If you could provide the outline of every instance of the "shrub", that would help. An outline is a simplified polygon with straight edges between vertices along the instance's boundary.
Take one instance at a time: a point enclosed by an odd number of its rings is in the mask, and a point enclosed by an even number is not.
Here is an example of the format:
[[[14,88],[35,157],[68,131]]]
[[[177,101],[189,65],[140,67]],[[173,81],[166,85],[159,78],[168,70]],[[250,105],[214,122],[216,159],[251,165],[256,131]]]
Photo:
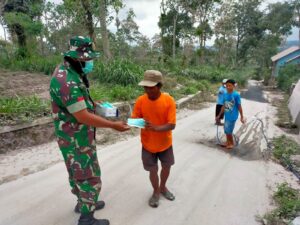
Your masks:
[[[186,87],[182,90],[183,94],[187,95],[194,94],[198,91],[196,87],[190,86],[191,87]]]
[[[43,100],[34,95],[34,96],[21,97],[7,98],[0,98],[0,123],[2,124],[11,123],[8,121],[25,121],[30,120],[36,117],[39,117],[47,115],[50,113],[50,102],[45,100]]]
[[[57,55],[45,57],[37,56],[39,55],[35,55],[30,57],[22,59],[18,59],[14,57],[13,58],[9,58],[5,57],[0,58],[0,66],[6,68],[6,69],[10,69],[15,71],[20,70],[32,72],[41,72],[48,75],[52,74],[57,64],[62,61],[62,57]]]
[[[293,189],[286,183],[285,183],[278,185],[277,190],[273,196],[274,199],[278,207],[271,212],[263,217],[267,220],[267,224],[287,224],[297,216],[300,211],[300,195],[299,190]]]
[[[294,65],[290,64],[292,65],[288,65],[280,69],[279,74],[277,79],[278,87],[282,90],[288,92],[292,84],[293,83],[297,82],[300,78],[300,66],[298,65]]]
[[[91,97],[95,100],[110,101],[110,102],[121,101],[127,101],[136,99],[137,97],[143,93],[143,89],[135,86],[110,85],[110,84],[106,85],[100,84],[92,84],[90,90]]]
[[[282,164],[286,166],[286,165],[290,163],[290,156],[296,154],[300,154],[300,147],[296,142],[289,138],[284,135],[283,135],[279,137],[278,137],[273,140],[274,150],[273,149],[273,154],[276,159],[280,160]]]
[[[123,60],[117,59],[107,63],[97,62],[96,61],[95,68],[95,69],[92,77],[96,79],[101,82],[106,83],[116,84],[123,85],[123,86],[135,84],[135,85],[142,79],[143,73],[143,68],[138,65],[128,60]]]

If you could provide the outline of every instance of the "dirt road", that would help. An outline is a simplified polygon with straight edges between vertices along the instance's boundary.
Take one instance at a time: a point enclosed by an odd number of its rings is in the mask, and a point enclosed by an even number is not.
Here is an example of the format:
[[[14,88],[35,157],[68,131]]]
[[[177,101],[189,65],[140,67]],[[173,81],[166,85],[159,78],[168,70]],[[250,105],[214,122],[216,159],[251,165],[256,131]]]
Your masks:
[[[288,180],[296,184],[296,179],[291,174],[275,163],[258,158],[248,157],[252,150],[248,149],[242,154],[230,154],[215,146],[214,141],[216,130],[214,124],[214,106],[196,112],[178,121],[174,136],[174,146],[176,163],[172,170],[168,186],[176,194],[176,199],[173,203],[161,198],[159,209],[151,209],[147,204],[151,191],[147,173],[142,169],[139,136],[104,148],[99,150],[99,159],[102,170],[103,189],[100,196],[107,204],[104,209],[95,213],[96,217],[110,219],[112,225],[251,225],[258,224],[254,216],[263,214],[272,208],[270,196],[276,183]],[[67,180],[65,165],[61,162],[46,170],[0,185],[0,225],[70,225],[77,224],[78,216],[73,211],[75,199],[70,192]],[[278,132],[272,125],[272,120],[265,115],[271,116],[273,109],[267,103],[244,100],[243,103],[246,117],[250,118],[259,112],[268,127],[268,135],[272,136]],[[263,141],[253,134],[241,136],[243,143]]]

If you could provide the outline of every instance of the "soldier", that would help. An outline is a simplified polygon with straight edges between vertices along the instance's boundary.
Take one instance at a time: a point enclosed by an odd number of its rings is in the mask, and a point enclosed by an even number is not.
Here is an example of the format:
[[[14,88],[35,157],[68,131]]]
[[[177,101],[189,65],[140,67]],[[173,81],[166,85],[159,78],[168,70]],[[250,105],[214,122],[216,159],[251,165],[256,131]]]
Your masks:
[[[99,52],[94,51],[91,39],[85,37],[77,36],[70,39],[70,50],[64,53],[64,63],[58,66],[55,71],[50,82],[50,91],[55,130],[59,147],[62,153],[67,169],[69,176],[69,181],[73,194],[77,196],[77,204],[75,208],[75,212],[81,213],[78,223],[78,225],[108,225],[110,221],[103,219],[95,219],[93,215],[94,211],[104,207],[104,201],[98,201],[99,193],[101,189],[101,181],[100,177],[101,173],[97,157],[95,138],[95,127],[112,128],[118,131],[125,131],[130,128],[122,121],[112,122],[94,114],[94,103],[89,94],[89,84],[87,76],[93,69],[93,59],[99,57]]]

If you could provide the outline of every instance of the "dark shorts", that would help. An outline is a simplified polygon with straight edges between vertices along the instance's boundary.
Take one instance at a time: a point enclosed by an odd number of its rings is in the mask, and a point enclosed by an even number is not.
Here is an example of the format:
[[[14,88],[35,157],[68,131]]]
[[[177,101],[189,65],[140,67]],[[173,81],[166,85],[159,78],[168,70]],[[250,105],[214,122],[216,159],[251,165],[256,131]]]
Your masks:
[[[142,148],[142,158],[144,169],[147,171],[158,169],[158,158],[161,162],[162,167],[166,166],[167,167],[174,165],[175,161],[174,159],[173,148],[171,145],[169,148],[164,151],[156,153],[152,153],[148,151],[144,148]]]
[[[216,109],[215,116],[217,117],[221,111],[221,110],[223,106],[223,105],[216,104],[218,105],[216,105]],[[224,113],[223,113],[220,118],[221,119],[225,118],[224,117]]]

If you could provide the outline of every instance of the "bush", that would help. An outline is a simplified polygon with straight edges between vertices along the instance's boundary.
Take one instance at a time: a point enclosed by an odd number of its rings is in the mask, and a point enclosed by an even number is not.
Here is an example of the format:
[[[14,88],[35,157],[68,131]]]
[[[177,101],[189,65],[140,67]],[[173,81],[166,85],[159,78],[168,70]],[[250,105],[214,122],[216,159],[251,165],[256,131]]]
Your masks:
[[[285,166],[291,163],[290,160],[290,156],[296,154],[300,154],[300,147],[296,142],[289,138],[284,135],[281,136],[274,139],[273,138],[273,143],[274,147],[273,154],[276,159],[280,160],[281,163]]]
[[[97,62],[96,61],[95,68],[95,69],[92,77],[103,83],[107,83],[123,85],[123,86],[130,85],[135,85],[142,79],[144,70],[138,65],[130,61],[117,59],[107,63]]]
[[[124,101],[135,100],[139,95],[143,94],[143,92],[142,88],[130,85],[131,86],[113,85],[92,84],[90,88],[90,92],[91,96],[94,100],[108,101],[112,102],[119,101]]]
[[[62,56],[55,55],[53,56],[43,57],[36,55],[35,55],[28,58],[20,59],[15,58],[15,57],[11,58],[5,57],[0,58],[0,66],[4,68],[9,69],[16,71],[20,70],[32,72],[41,72],[45,74],[50,75],[52,74],[57,64],[62,61]]]
[[[245,86],[247,82],[247,80],[251,77],[253,73],[253,69],[247,68],[240,68],[235,70],[231,70],[219,67],[201,66],[203,67],[198,67],[186,69],[182,71],[182,75],[199,81],[200,80],[204,80],[209,81],[213,83],[217,83],[221,82],[224,78],[230,79],[234,79],[239,85],[240,86]]]
[[[36,117],[46,116],[46,115],[50,114],[50,102],[45,100],[43,100],[34,95],[34,96],[21,97],[7,98],[0,98],[0,124],[5,125],[6,123],[10,123],[10,121],[25,121],[30,120]]]
[[[267,224],[287,224],[297,216],[300,211],[300,195],[299,191],[290,187],[287,183],[283,183],[277,187],[277,190],[273,197],[275,201],[278,206],[276,209],[264,216],[267,221]]]
[[[195,87],[191,86],[189,87],[185,87],[182,91],[183,94],[188,95],[197,93],[198,89]]]
[[[279,74],[277,79],[278,87],[282,90],[287,92],[289,91],[292,84],[296,82],[300,79],[300,66],[298,65],[294,65],[290,64],[292,65],[288,65],[280,69]]]

